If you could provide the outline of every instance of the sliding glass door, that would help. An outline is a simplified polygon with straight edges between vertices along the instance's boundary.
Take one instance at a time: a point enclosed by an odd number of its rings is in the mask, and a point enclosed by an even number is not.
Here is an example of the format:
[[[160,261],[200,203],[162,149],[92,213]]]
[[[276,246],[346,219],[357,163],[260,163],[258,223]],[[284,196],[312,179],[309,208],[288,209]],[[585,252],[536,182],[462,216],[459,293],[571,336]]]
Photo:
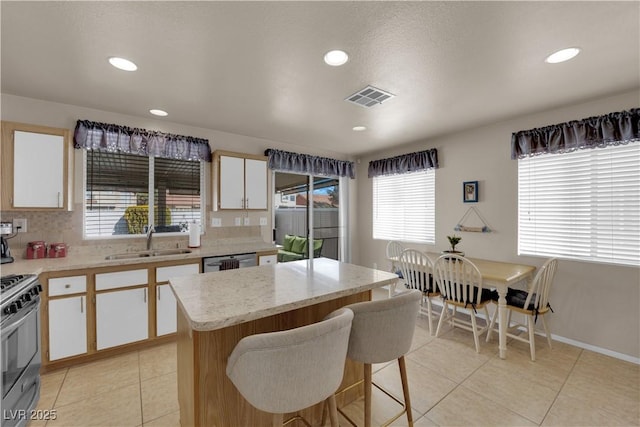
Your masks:
[[[274,208],[275,240],[276,244],[284,246],[290,242],[285,241],[285,235],[298,236],[307,239],[312,235],[315,257],[319,256],[339,260],[344,260],[343,252],[344,224],[341,202],[340,191],[340,178],[335,178],[303,175],[279,172],[274,172]]]

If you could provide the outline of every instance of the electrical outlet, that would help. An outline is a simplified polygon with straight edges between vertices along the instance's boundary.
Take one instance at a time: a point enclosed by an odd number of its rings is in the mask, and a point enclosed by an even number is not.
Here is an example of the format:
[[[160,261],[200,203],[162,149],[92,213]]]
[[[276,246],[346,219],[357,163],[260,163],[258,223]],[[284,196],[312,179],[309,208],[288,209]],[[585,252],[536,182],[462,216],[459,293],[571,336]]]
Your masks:
[[[260,220],[260,226],[266,226],[267,224],[267,218],[265,217],[261,217]]]
[[[244,226],[249,226],[250,224],[250,219],[249,217],[245,217],[244,220]]]
[[[237,226],[241,226],[242,224],[242,218],[240,217],[236,217],[235,220],[235,225]]]
[[[213,217],[211,219],[211,226],[214,227],[221,227],[221,222],[222,222],[221,218],[217,218]]]
[[[16,218],[14,219],[13,220],[13,231],[16,232],[21,232],[19,233],[27,232],[27,219],[25,218]]]

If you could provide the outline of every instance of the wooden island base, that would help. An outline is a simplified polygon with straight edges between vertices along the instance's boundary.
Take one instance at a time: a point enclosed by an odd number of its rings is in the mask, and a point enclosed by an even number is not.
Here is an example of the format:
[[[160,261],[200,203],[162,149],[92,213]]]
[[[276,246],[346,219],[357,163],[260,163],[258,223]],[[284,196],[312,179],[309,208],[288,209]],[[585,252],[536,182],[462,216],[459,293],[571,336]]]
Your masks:
[[[241,338],[254,334],[289,329],[317,322],[334,310],[352,303],[371,300],[371,290],[339,298],[283,313],[211,331],[200,331],[192,330],[182,311],[178,312],[178,341],[177,346],[178,392],[181,426],[215,427],[246,426],[272,426],[272,415],[255,409],[242,397],[226,375],[227,360],[232,351]],[[362,379],[363,375],[363,365],[347,359],[344,377],[340,390]],[[313,425],[320,425],[322,416],[323,403],[298,412]],[[342,407],[361,396],[363,392],[362,385],[337,396],[338,407]]]

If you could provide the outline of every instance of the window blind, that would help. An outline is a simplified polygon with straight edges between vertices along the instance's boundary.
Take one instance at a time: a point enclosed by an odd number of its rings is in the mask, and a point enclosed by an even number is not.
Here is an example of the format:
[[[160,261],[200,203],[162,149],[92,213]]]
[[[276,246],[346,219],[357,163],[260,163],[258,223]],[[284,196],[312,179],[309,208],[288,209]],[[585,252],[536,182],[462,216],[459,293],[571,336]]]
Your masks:
[[[384,175],[373,177],[373,239],[393,240],[429,244],[435,244],[435,169],[422,170],[424,171],[393,175]]]
[[[98,237],[144,233],[148,224],[153,224],[157,232],[175,232],[186,231],[188,222],[194,220],[201,221],[202,215],[201,190],[203,182],[202,163],[193,161],[149,157],[117,152],[107,152],[88,150],[86,154],[86,180],[84,233],[86,237]],[[151,207],[149,205],[149,192],[153,195]],[[154,220],[150,221],[150,211]]]
[[[535,255],[636,266],[640,264],[640,143],[631,143],[626,145],[610,146],[605,148],[585,149],[563,154],[548,154],[518,159],[518,253],[524,255]]]

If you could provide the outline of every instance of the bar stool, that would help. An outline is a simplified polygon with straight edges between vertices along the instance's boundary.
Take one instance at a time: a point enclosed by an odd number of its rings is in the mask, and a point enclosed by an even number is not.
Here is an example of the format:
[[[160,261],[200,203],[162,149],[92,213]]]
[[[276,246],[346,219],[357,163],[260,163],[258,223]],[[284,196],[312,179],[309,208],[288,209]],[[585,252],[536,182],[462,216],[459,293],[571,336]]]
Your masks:
[[[387,299],[353,304],[344,307],[353,311],[354,315],[347,357],[355,361],[364,363],[365,403],[365,427],[371,427],[371,414],[372,382],[372,364],[388,362],[397,359],[399,366],[405,404],[377,385],[376,387],[403,406],[403,410],[385,423],[386,427],[406,412],[409,427],[413,425],[409,392],[404,355],[409,352],[412,342],[417,317],[422,297],[422,292],[418,290],[405,291]],[[345,391],[360,384],[360,382],[343,389]],[[353,425],[355,424],[341,411],[342,415]]]
[[[334,393],[342,382],[353,314],[351,310],[343,308],[334,312],[321,322],[289,330],[251,335],[240,340],[229,357],[226,371],[227,375],[244,398],[257,409],[273,414],[273,426],[282,427],[284,414],[301,410],[328,399],[331,416],[331,427],[338,427],[338,418]],[[308,421],[298,415],[287,420],[286,424],[299,418],[308,426]]]

